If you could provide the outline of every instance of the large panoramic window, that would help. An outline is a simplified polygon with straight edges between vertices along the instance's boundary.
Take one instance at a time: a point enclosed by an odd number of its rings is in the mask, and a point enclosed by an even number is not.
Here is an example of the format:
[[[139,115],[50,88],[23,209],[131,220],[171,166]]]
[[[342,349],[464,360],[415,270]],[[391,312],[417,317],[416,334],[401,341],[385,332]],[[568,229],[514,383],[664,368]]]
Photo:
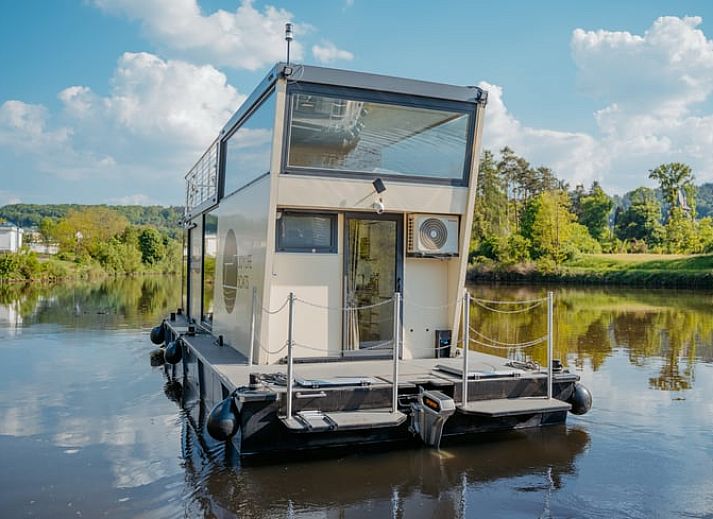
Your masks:
[[[315,95],[301,92],[291,95],[291,114],[288,159],[288,169],[307,168],[311,169],[436,178],[458,183],[464,180],[470,128],[470,113],[464,110],[409,106],[323,95]]]
[[[225,150],[224,181],[224,195],[226,196],[234,192],[270,170],[271,153],[275,107],[274,93],[272,93],[255,109],[232,135],[223,144]]]

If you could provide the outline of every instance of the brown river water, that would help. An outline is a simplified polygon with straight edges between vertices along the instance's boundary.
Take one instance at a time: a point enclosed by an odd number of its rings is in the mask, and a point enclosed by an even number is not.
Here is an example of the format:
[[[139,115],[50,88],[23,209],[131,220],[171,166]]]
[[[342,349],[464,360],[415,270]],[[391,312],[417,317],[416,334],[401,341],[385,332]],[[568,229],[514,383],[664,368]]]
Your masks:
[[[190,416],[177,405],[161,368],[150,368],[148,330],[181,300],[179,279],[151,277],[49,287],[0,286],[0,517],[146,517],[418,518],[423,517],[662,517],[713,518],[713,292],[555,287],[555,353],[570,370],[575,370],[594,395],[594,409],[585,416],[569,416],[566,426],[483,436],[467,444],[447,444],[440,450],[410,449],[254,466],[231,466],[220,449],[207,449]],[[542,306],[521,314],[502,314],[477,306],[470,320],[485,335],[506,342],[522,342],[544,334],[547,317]],[[479,298],[491,300],[529,299],[542,297],[547,289],[537,286],[499,287],[473,286],[471,290]],[[546,350],[539,348],[512,356],[544,363]]]

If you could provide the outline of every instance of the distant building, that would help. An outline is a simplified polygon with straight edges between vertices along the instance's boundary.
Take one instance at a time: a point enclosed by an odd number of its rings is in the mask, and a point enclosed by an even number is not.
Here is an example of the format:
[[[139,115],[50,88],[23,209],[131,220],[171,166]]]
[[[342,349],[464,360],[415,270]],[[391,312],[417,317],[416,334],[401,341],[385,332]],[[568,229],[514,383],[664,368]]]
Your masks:
[[[0,223],[0,252],[18,252],[22,246],[22,241],[24,232],[23,229],[16,225],[8,222]]]

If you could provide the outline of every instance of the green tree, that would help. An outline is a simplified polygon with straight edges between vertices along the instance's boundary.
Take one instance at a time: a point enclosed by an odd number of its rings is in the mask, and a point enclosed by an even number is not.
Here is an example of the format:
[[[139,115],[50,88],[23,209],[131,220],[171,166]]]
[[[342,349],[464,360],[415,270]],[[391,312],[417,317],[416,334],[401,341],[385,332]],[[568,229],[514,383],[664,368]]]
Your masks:
[[[588,194],[584,195],[579,198],[579,222],[585,226],[588,230],[590,235],[596,239],[602,241],[608,238],[609,222],[609,217],[613,204],[612,200],[604,191],[601,187],[598,182],[594,182]]]
[[[521,224],[522,234],[531,244],[531,254],[534,259],[544,258],[553,260],[558,263],[566,259],[573,253],[572,248],[565,246],[577,232],[580,236],[582,231],[576,223],[576,217],[570,210],[571,200],[565,192],[557,190],[541,193],[529,201],[524,210]]]
[[[164,244],[164,240],[160,232],[154,228],[148,227],[142,230],[138,236],[139,249],[141,253],[142,262],[149,265],[153,265],[161,261],[164,257],[166,253],[166,248]]]
[[[474,211],[474,219],[472,237],[478,247],[483,241],[493,237],[505,236],[508,231],[508,226],[506,208],[507,200],[504,190],[504,183],[498,172],[493,155],[490,151],[485,150],[480,161],[476,199]]]
[[[661,242],[664,230],[660,222],[661,206],[653,190],[645,187],[640,187],[629,194],[630,206],[624,210],[618,211],[615,217],[615,235],[622,240],[640,240],[650,245],[655,245]]]
[[[667,221],[671,216],[673,208],[679,207],[687,213],[690,218],[695,217],[695,198],[696,190],[693,183],[694,179],[691,169],[688,165],[681,163],[669,163],[662,164],[649,172],[649,178],[657,181],[667,206]]]

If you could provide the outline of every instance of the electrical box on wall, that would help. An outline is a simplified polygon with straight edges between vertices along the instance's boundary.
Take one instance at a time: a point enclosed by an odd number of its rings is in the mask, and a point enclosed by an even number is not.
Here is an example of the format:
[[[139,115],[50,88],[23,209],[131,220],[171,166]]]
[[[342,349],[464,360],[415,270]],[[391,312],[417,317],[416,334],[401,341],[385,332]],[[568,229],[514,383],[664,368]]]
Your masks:
[[[450,353],[452,341],[452,330],[435,330],[435,358],[446,358],[450,357]]]

